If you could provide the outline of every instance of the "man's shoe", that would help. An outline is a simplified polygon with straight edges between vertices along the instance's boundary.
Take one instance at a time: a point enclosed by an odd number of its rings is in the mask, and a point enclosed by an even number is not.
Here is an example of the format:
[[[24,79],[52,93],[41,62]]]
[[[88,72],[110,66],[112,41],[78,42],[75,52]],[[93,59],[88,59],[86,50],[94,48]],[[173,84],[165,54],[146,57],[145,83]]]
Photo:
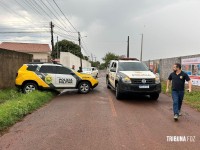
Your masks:
[[[175,114],[174,116],[174,120],[177,121],[178,121],[178,116],[179,118],[178,114]]]
[[[182,116],[182,114],[180,110],[179,112],[179,116]]]

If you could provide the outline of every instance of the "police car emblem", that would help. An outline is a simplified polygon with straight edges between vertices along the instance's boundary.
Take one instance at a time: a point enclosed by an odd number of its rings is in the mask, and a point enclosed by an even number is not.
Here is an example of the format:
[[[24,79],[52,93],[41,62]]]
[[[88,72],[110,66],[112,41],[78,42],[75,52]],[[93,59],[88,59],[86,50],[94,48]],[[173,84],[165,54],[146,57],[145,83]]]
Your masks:
[[[51,84],[52,82],[52,76],[51,75],[47,75],[45,78],[45,82],[48,84]]]

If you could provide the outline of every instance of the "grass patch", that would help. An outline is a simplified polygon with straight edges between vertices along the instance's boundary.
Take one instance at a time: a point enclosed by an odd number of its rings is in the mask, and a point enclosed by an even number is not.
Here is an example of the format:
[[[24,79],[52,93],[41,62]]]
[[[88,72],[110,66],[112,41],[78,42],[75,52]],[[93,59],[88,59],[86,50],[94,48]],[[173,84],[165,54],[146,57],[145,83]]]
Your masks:
[[[31,93],[27,94],[15,93],[12,89],[9,93],[13,94],[12,100],[8,100],[3,102],[4,103],[0,104],[0,132],[14,124],[18,121],[20,120],[26,115],[32,112],[43,105],[51,100],[55,94],[51,92],[45,92],[35,91]],[[5,98],[5,100],[7,99],[7,96],[1,96]]]
[[[8,89],[0,90],[0,105],[6,101],[16,99],[16,98],[21,96],[24,95],[16,90],[18,89],[13,88],[15,89]]]
[[[200,111],[200,87],[194,86],[192,88],[192,92],[190,93],[186,91],[185,90],[184,102],[193,108],[194,108],[199,111]],[[170,96],[171,96],[171,91],[168,93],[166,93],[166,82],[162,82],[162,93],[166,94]],[[187,84],[186,86],[186,90],[188,88]]]

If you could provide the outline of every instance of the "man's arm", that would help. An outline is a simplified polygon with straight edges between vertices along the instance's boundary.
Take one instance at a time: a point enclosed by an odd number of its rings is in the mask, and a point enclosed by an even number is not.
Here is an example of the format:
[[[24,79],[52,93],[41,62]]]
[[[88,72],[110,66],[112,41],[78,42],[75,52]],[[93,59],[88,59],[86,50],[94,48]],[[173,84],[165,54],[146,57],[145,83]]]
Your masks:
[[[189,85],[188,91],[191,92],[192,90],[192,81],[190,79],[188,82],[188,87]]]
[[[169,86],[171,82],[171,80],[167,80],[166,93],[170,92],[169,91]]]

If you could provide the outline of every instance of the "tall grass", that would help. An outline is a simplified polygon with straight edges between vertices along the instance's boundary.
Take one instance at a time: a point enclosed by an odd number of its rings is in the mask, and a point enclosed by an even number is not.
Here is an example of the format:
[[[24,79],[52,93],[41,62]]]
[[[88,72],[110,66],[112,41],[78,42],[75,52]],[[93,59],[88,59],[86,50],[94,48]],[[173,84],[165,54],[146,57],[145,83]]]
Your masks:
[[[4,102],[8,100],[12,100],[16,98],[22,96],[20,95],[24,95],[16,90],[18,89],[13,88],[15,89],[8,89],[0,90],[0,105]]]
[[[16,122],[20,120],[26,115],[32,112],[46,103],[52,99],[55,93],[47,92],[34,91],[34,92],[28,94],[16,94],[14,91],[14,93],[15,97],[16,95],[18,96],[14,99],[5,101],[4,103],[0,104],[0,132],[12,125],[16,123]],[[13,93],[12,89],[10,93]]]

